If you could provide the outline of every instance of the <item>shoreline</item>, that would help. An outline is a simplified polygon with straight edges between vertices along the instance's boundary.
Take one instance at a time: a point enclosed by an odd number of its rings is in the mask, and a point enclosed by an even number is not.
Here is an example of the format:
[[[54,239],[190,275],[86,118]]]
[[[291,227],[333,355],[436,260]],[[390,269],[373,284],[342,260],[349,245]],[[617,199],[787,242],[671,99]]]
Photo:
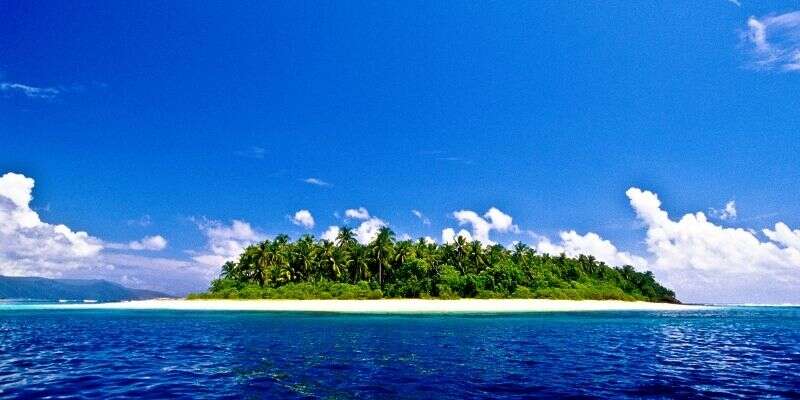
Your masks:
[[[633,302],[614,300],[561,300],[539,299],[459,299],[455,300],[421,299],[336,300],[222,300],[157,299],[107,303],[57,304],[41,306],[50,309],[146,310],[205,311],[252,311],[275,312],[308,312],[354,314],[488,314],[515,313],[568,312],[612,311],[690,311],[713,308],[709,306],[646,302],[638,301]]]

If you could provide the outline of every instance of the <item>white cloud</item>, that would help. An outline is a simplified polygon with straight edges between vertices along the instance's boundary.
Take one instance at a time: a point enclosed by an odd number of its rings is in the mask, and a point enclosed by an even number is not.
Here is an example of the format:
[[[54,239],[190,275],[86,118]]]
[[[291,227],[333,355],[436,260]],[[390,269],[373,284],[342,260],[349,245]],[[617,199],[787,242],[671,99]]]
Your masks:
[[[760,69],[767,70],[800,71],[800,10],[778,15],[769,15],[759,18],[752,16],[747,21],[748,30],[741,36],[750,45],[753,56],[753,66]]]
[[[431,225],[431,223],[430,219],[425,216],[421,211],[414,209],[410,211],[412,212],[412,214],[418,218],[422,223],[422,224],[427,226]]]
[[[165,249],[168,243],[164,237],[160,235],[156,235],[152,236],[147,236],[139,240],[133,241],[126,243],[104,242],[103,245],[105,249],[122,250],[128,250],[139,251],[143,250],[152,251],[159,251]]]
[[[737,216],[737,211],[735,201],[731,200],[726,205],[720,216],[720,218],[724,220],[729,219],[735,219]]]
[[[646,229],[647,258],[619,250],[614,244],[592,232],[582,235],[574,231],[561,232],[557,243],[538,235],[531,235],[539,240],[535,247],[540,253],[558,254],[562,252],[570,256],[591,255],[608,264],[617,266],[627,264],[652,270],[663,284],[676,290],[678,297],[687,302],[800,302],[800,294],[797,290],[800,280],[800,229],[793,230],[783,222],[776,223],[773,229],[763,229],[762,233],[769,240],[761,240],[754,229],[723,227],[710,222],[702,212],[689,213],[674,221],[662,207],[656,194],[631,187],[626,193],[634,210]],[[726,203],[726,208],[718,212],[720,219],[730,219],[736,216],[735,202]],[[451,231],[446,234],[450,237],[456,235]]]
[[[598,234],[591,232],[584,235],[579,235],[575,230],[565,231],[559,233],[561,241],[555,244],[545,237],[540,237],[540,241],[535,247],[538,252],[556,255],[563,253],[571,257],[576,257],[581,254],[594,256],[597,260],[602,261],[609,265],[615,266],[630,265],[641,269],[647,266],[647,261],[643,258],[620,250],[608,240],[601,238]]]
[[[335,242],[337,237],[338,237],[340,230],[341,229],[337,226],[330,226],[321,236],[321,240],[326,240],[330,242]]]
[[[182,295],[207,289],[209,281],[218,275],[219,271],[190,261],[146,256],[114,252],[116,253],[102,253],[96,265],[89,265],[69,273],[69,278],[86,278],[95,279],[100,278],[120,283],[130,287],[155,290],[170,294]]]
[[[354,234],[357,241],[362,244],[368,244],[376,237],[381,227],[389,226],[386,222],[374,216],[371,216],[367,209],[363,207],[353,209],[347,209],[345,212],[345,219],[356,220],[362,221],[354,230]],[[341,229],[336,226],[330,226],[322,235],[322,239],[333,241]]]
[[[133,241],[129,243],[129,248],[132,250],[143,250],[158,251],[162,250],[166,248],[168,243],[164,237],[160,235],[153,236],[148,236],[138,241]]]
[[[198,263],[215,268],[219,267],[227,261],[236,260],[247,245],[265,240],[267,236],[251,227],[249,223],[239,220],[233,220],[230,225],[225,225],[218,221],[206,221],[198,223],[198,227],[206,237],[207,241],[207,246],[205,250],[201,252],[195,252],[192,258]]]
[[[736,201],[732,200],[727,202],[725,206],[722,210],[718,210],[713,208],[710,211],[710,215],[717,218],[721,220],[731,220],[736,219],[738,214],[735,202]]]
[[[741,2],[738,0],[728,0],[728,2],[737,6],[737,7],[741,7]]]
[[[661,207],[661,203],[656,194],[631,187],[626,193],[633,208],[646,227],[646,245],[653,258],[650,264],[658,276],[677,289],[679,297],[693,301],[800,301],[800,293],[797,289],[800,266],[800,251],[795,246],[798,232],[790,229],[783,223],[776,224],[774,231],[764,230],[765,235],[772,241],[762,241],[750,230],[739,228],[727,228],[710,223],[702,212],[687,214],[677,220],[672,220]]]
[[[764,229],[762,231],[769,239],[786,247],[789,248],[800,251],[800,230],[793,230],[784,223],[782,222],[777,222],[774,230]]]
[[[491,245],[495,243],[489,238],[489,234],[492,230],[499,232],[518,232],[519,230],[517,226],[513,224],[512,217],[506,214],[493,206],[482,217],[473,211],[467,210],[454,211],[453,215],[461,226],[468,224],[472,226],[471,238],[479,241],[487,245]],[[449,238],[452,240],[455,235],[454,230],[450,229],[449,231],[446,229],[443,233],[443,241],[448,242],[445,238],[445,231],[449,234],[452,230],[454,236]],[[466,238],[466,235],[460,235]]]
[[[383,227],[387,226],[387,223],[380,219],[376,217],[372,217],[362,222],[355,230],[355,235],[358,242],[362,244],[367,244],[371,242],[378,235],[378,231]]]
[[[0,92],[19,93],[29,98],[48,99],[53,99],[60,93],[59,89],[48,87],[36,87],[19,83],[5,82],[0,82]]]
[[[311,229],[315,226],[315,221],[312,215],[308,210],[303,209],[296,212],[292,218],[292,223],[299,226],[303,226],[304,228]]]
[[[320,179],[312,177],[311,177],[304,179],[303,182],[313,185],[327,187],[327,186],[331,186],[331,184]]]
[[[469,231],[462,229],[458,232],[451,228],[446,228],[442,230],[442,243],[449,244],[454,243],[457,237],[462,237],[469,242],[473,241],[473,238]]]
[[[230,227],[214,222],[206,222],[199,225],[210,241],[204,254],[195,254],[198,260],[211,262],[214,268],[209,268],[208,264],[187,260],[143,256],[130,253],[135,250],[161,250],[167,246],[167,240],[158,234],[127,243],[108,242],[81,231],[75,231],[66,226],[44,222],[31,206],[35,181],[20,174],[8,173],[0,177],[0,275],[105,279],[134,287],[158,290],[174,294],[182,294],[207,288],[209,280],[218,274],[219,259],[237,256],[243,244],[261,239],[263,235],[255,231],[246,223],[235,221]]]
[[[15,275],[60,276],[63,272],[95,261],[103,247],[101,240],[81,231],[74,231],[64,225],[54,225],[42,221],[37,213],[30,208],[34,184],[34,180],[19,174],[8,173],[0,177],[0,275]]]
[[[772,229],[752,229],[724,227],[711,222],[702,212],[690,213],[674,219],[664,210],[657,194],[631,187],[626,193],[634,210],[646,230],[647,258],[625,252],[595,233],[580,234],[571,230],[560,233],[556,242],[527,231],[537,242],[537,250],[554,254],[562,252],[572,255],[589,254],[610,265],[628,264],[653,270],[660,281],[677,291],[679,298],[686,301],[745,302],[800,302],[800,229],[793,229],[784,222],[777,222]],[[197,224],[207,240],[204,250],[191,252],[192,260],[179,260],[143,256],[129,253],[133,250],[159,250],[167,247],[167,241],[160,234],[124,244],[115,244],[65,226],[42,221],[38,213],[31,208],[34,180],[19,174],[9,173],[0,177],[0,274],[58,277],[99,277],[142,287],[182,293],[202,288],[226,260],[235,260],[247,245],[263,240],[267,237],[245,221],[235,220],[228,225],[217,221],[203,221]],[[472,230],[447,228],[442,231],[442,242],[451,243],[457,236],[489,242],[491,232],[521,232],[508,215],[493,207],[482,216],[466,209],[453,213],[460,226],[468,225]],[[361,222],[354,232],[358,242],[369,243],[386,223],[362,208],[348,210],[347,217]],[[720,213],[727,219],[736,217],[736,204],[731,200]],[[321,235],[323,239],[334,240],[340,228],[332,226]]]
[[[425,243],[431,244],[435,244],[436,242],[436,240],[429,236],[425,236],[423,239]]]
[[[349,219],[362,220],[367,220],[371,217],[367,209],[363,207],[360,207],[356,209],[347,209],[345,212],[345,217]]]

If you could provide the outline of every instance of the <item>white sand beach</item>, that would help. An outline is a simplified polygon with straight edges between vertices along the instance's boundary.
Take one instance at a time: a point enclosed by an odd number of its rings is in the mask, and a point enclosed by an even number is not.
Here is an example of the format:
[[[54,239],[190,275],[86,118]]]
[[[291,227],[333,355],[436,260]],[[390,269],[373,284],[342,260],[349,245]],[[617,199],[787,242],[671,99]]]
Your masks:
[[[363,313],[398,314],[433,313],[512,313],[535,312],[575,312],[598,311],[687,311],[710,308],[706,306],[661,303],[602,300],[585,300],[581,301],[536,299],[475,299],[441,300],[406,299],[358,300],[204,300],[158,299],[150,300],[108,303],[82,304],[62,304],[50,306],[55,308],[157,310],[188,310],[296,312]]]

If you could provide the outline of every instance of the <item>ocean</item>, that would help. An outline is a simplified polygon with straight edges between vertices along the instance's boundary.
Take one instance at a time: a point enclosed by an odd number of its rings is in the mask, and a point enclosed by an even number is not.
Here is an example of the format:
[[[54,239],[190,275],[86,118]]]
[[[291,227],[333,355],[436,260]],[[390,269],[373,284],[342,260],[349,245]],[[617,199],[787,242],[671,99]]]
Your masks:
[[[698,311],[666,312],[606,312],[491,315],[343,315],[299,313],[93,310],[51,310],[28,305],[0,304],[0,398],[299,399],[395,399],[664,398],[800,398],[800,307],[729,307]]]

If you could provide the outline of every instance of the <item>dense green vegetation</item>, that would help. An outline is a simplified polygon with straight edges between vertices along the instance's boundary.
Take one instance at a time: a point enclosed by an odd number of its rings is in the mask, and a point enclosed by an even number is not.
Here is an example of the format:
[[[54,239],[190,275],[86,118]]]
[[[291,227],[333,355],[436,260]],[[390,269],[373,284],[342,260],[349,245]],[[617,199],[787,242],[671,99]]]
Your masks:
[[[610,267],[590,256],[568,257],[563,254],[556,256],[540,254],[524,244],[517,244],[510,250],[500,245],[485,246],[479,242],[469,242],[460,236],[453,244],[438,245],[421,239],[417,241],[395,241],[393,231],[384,227],[368,246],[357,243],[353,230],[343,227],[335,241],[317,241],[311,236],[304,236],[292,243],[286,235],[247,247],[236,262],[229,262],[222,266],[220,277],[213,281],[208,293],[194,294],[189,298],[272,299],[324,299],[439,298],[447,299],[467,297],[488,298],[608,299],[677,302],[672,291],[658,284],[650,272],[640,273],[630,266]]]

